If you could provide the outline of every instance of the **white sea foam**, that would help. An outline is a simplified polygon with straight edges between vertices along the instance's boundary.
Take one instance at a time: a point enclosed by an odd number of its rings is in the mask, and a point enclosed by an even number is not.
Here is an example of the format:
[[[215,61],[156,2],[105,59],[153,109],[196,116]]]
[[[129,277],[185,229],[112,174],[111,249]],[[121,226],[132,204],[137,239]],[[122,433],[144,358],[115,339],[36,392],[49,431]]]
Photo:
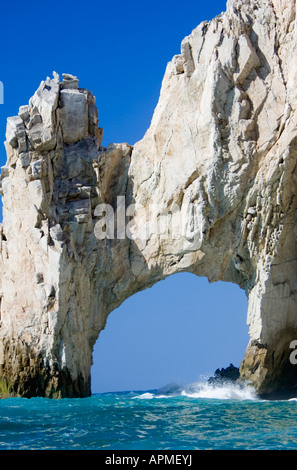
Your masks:
[[[184,389],[181,393],[181,395],[191,398],[206,398],[210,399],[231,400],[256,400],[257,398],[256,394],[254,390],[251,386],[245,385],[245,386],[237,384],[229,383],[231,384],[226,383],[221,385],[214,385],[206,383],[196,383],[186,387]]]
[[[180,396],[197,399],[208,399],[231,400],[258,400],[255,390],[251,386],[232,383],[226,383],[221,385],[217,384],[212,384],[201,382],[194,383],[179,388],[181,389],[175,393],[162,394],[148,392],[135,396],[136,399],[155,399],[172,398]]]
[[[132,398],[136,399],[151,399],[155,397],[155,395],[151,393],[143,393],[143,394],[135,396],[135,397]]]

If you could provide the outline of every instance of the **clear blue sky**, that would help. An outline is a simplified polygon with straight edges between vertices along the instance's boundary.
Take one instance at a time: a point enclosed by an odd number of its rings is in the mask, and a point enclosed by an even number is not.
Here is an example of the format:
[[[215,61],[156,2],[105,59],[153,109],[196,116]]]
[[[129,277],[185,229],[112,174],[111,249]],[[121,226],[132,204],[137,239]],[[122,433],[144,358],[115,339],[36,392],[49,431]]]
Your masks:
[[[133,144],[142,138],[149,125],[158,97],[167,62],[180,52],[180,43],[201,21],[209,20],[226,9],[226,0],[207,2],[197,0],[179,1],[107,1],[95,0],[48,3],[34,0],[29,2],[4,0],[1,5],[1,25],[0,32],[1,46],[0,79],[4,85],[4,104],[0,106],[0,165],[4,165],[6,160],[4,142],[7,116],[17,115],[19,106],[26,104],[41,82],[55,70],[58,74],[69,73],[79,76],[81,86],[89,89],[96,95],[100,124],[104,129],[103,146],[113,142],[126,142]],[[101,334],[94,351],[94,365],[92,369],[92,392],[156,388],[171,382],[188,383],[199,380],[200,376],[212,374],[217,367],[227,367],[231,361],[239,367],[248,341],[246,321],[247,301],[244,292],[234,285],[222,283],[209,285],[207,280],[188,274],[180,274],[171,277],[149,289],[132,297],[110,315],[106,328]]]

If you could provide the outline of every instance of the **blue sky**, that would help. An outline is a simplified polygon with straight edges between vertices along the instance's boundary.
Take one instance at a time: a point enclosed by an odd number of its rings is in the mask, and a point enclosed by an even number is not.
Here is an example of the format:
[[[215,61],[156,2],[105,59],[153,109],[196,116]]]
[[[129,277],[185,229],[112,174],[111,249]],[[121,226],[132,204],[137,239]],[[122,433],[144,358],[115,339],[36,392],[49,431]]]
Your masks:
[[[78,75],[80,86],[90,89],[96,97],[99,111],[99,125],[104,128],[103,146],[113,142],[127,142],[132,145],[142,138],[149,125],[158,97],[167,62],[180,52],[181,41],[202,21],[211,19],[226,9],[226,0],[215,0],[211,2],[193,1],[111,1],[61,2],[53,3],[34,1],[1,2],[1,43],[0,80],[4,85],[4,104],[0,106],[0,164],[4,166],[6,159],[4,145],[7,116],[17,115],[19,106],[27,104],[41,81],[54,72]],[[110,315],[106,328],[101,334],[94,351],[94,364],[92,368],[92,392],[134,389],[145,389],[159,387],[169,382],[190,383],[205,375],[212,374],[217,367],[227,367],[231,361],[239,367],[248,341],[246,321],[247,301],[244,292],[234,285],[222,283],[209,285],[207,280],[188,274],[180,274],[171,277],[149,289],[132,297]]]
[[[245,293],[235,284],[221,282],[209,284],[207,278],[201,278],[189,273],[179,273],[171,276],[148,289],[129,298],[117,309],[111,313],[108,319],[106,329],[101,332],[95,347],[92,380],[93,391],[144,390],[158,388],[172,382],[187,384],[203,380],[213,374],[217,368],[227,367],[231,362],[238,367],[243,358],[248,339],[246,320],[247,300]]]

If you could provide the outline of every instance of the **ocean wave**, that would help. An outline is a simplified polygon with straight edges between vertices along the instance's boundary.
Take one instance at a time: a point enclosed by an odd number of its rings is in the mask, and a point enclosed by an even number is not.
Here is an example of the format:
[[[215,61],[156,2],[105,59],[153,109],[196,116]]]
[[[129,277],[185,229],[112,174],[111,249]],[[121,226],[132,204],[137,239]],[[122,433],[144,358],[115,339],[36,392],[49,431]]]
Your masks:
[[[132,398],[134,399],[151,399],[155,397],[156,396],[152,393],[147,392],[145,393],[144,393],[140,395],[136,395],[136,396]]]
[[[258,400],[255,390],[251,386],[233,383],[228,383],[217,385],[200,382],[195,383],[184,386],[179,386],[178,389],[171,391],[169,386],[168,394],[164,392],[162,387],[162,394],[157,391],[155,393],[147,392],[141,394],[134,397],[136,399],[157,399],[183,397],[195,399],[207,399],[230,400],[237,400],[241,401],[246,400]]]
[[[134,396],[133,399],[155,399],[153,398],[160,399],[167,399],[172,397],[172,395],[160,395],[152,393],[147,392],[140,395]]]
[[[255,391],[251,386],[232,383],[227,383],[220,385],[215,385],[204,383],[197,383],[185,388],[181,393],[181,395],[191,398],[205,398],[209,399],[232,400],[254,400],[258,399]]]

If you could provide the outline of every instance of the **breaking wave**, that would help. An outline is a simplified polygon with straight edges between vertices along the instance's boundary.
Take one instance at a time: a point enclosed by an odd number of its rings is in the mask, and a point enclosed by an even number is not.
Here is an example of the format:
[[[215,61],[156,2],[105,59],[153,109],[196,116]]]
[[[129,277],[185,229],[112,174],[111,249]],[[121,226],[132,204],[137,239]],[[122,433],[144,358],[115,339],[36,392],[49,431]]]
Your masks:
[[[251,386],[234,383],[212,384],[201,382],[194,383],[184,386],[179,386],[175,384],[171,384],[156,391],[143,393],[134,397],[138,399],[155,399],[180,397],[186,397],[194,399],[207,399],[230,400],[258,400],[255,390]]]
[[[210,384],[197,384],[182,391],[181,395],[186,396],[190,398],[204,398],[215,399],[248,400],[253,400],[257,399],[254,389],[247,385],[244,386],[235,384],[212,385]]]

